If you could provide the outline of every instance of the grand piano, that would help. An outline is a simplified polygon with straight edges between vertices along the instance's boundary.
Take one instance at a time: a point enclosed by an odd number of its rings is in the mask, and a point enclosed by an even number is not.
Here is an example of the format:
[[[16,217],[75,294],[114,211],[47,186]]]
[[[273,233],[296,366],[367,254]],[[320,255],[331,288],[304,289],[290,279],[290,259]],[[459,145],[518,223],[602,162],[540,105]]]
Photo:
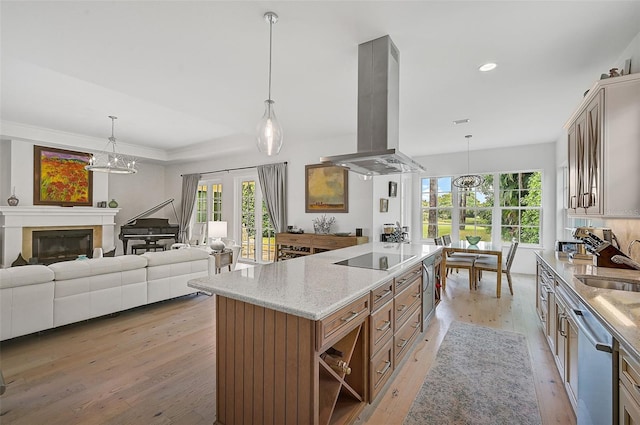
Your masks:
[[[169,199],[132,218],[122,225],[119,237],[122,241],[124,254],[127,254],[128,244],[129,240],[135,240],[144,241],[144,245],[149,249],[156,247],[161,247],[156,243],[161,240],[170,239],[178,240],[179,225],[174,225],[169,223],[169,219],[161,218],[145,218],[158,211],[167,205],[171,203],[177,221],[179,221],[173,203],[174,199]]]

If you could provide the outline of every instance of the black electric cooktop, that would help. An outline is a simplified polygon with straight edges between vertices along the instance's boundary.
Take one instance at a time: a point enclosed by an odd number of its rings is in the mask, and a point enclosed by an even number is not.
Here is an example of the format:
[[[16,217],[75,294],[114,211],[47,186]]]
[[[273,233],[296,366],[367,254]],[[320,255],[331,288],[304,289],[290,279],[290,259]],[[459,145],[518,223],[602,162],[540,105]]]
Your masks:
[[[415,257],[416,255],[387,253],[380,253],[372,252],[374,253],[369,253],[334,263],[334,264],[341,265],[363,268],[383,270],[387,270],[396,266],[403,262]]]

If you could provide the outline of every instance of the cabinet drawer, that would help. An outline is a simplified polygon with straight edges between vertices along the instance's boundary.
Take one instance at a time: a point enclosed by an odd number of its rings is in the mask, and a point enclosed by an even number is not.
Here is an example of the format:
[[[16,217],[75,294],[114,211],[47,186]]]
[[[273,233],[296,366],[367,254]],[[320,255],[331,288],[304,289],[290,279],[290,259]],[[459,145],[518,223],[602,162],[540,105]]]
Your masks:
[[[422,268],[420,263],[414,267],[400,276],[395,278],[395,293],[396,295],[401,292],[408,286],[418,278],[422,276]]]
[[[416,308],[412,313],[407,321],[394,336],[394,365],[398,365],[399,363],[409,350],[420,328],[421,316],[421,308]]]
[[[395,317],[394,330],[398,330],[408,319],[410,315],[416,307],[421,305],[421,280],[415,280],[411,285],[394,298],[394,315]]]
[[[337,311],[321,321],[317,321],[317,349],[319,350],[327,344],[339,338],[367,319],[369,312],[369,305],[370,297],[368,293],[355,301]]]
[[[305,246],[311,246],[311,235],[299,234],[284,233],[282,234],[278,234],[276,244],[294,245]]]
[[[620,380],[627,388],[632,397],[640,404],[640,362],[630,356],[621,348],[620,351],[619,372]]]
[[[371,340],[371,357],[384,345],[392,338],[393,332],[393,302],[390,300],[376,312],[371,315],[370,329],[371,335],[370,342]]]
[[[353,246],[357,244],[355,237],[351,237],[327,236],[315,236],[313,243],[313,247],[321,249],[336,249]]]
[[[393,286],[394,284],[393,279],[387,282],[379,287],[371,291],[371,308],[373,312],[385,304],[385,303],[393,298]]]
[[[370,366],[371,400],[372,402],[389,379],[392,374],[394,369],[393,358],[393,348],[392,341],[388,341],[376,355],[371,359]]]

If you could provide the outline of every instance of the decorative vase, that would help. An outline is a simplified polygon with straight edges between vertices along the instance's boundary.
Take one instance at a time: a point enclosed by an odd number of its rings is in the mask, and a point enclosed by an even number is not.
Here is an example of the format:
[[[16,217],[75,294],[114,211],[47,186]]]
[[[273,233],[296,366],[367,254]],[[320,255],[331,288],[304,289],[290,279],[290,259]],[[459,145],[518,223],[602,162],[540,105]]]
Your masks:
[[[19,200],[15,195],[15,188],[14,186],[12,194],[7,200],[8,205],[11,206],[17,206],[19,202]]]
[[[118,206],[117,200],[113,199],[109,202],[108,206],[111,208],[117,208]]]

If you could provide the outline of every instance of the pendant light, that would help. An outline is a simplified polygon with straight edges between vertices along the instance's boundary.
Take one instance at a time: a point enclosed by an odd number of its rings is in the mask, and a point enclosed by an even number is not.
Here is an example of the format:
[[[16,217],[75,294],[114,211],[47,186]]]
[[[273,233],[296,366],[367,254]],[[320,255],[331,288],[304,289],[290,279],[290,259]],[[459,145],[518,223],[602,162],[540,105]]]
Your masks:
[[[277,155],[281,149],[283,141],[283,132],[275,114],[274,107],[274,102],[271,98],[271,78],[272,56],[272,27],[278,20],[278,15],[273,12],[267,12],[264,16],[265,21],[269,23],[269,63],[268,86],[268,98],[265,102],[265,112],[257,127],[257,144],[259,151],[269,156]]]
[[[475,188],[479,186],[484,182],[484,178],[482,176],[469,174],[470,165],[469,154],[469,142],[472,135],[466,135],[465,137],[467,140],[467,164],[468,162],[467,171],[468,174],[460,176],[453,180],[453,185],[457,187],[465,190]]]
[[[85,169],[90,171],[120,174],[133,174],[137,172],[135,159],[121,154],[117,153],[116,148],[116,139],[114,135],[114,123],[117,118],[116,116],[108,116],[112,121],[112,129],[111,136],[107,139],[109,140],[105,148],[102,152],[95,154],[90,158],[89,165],[85,166]]]

